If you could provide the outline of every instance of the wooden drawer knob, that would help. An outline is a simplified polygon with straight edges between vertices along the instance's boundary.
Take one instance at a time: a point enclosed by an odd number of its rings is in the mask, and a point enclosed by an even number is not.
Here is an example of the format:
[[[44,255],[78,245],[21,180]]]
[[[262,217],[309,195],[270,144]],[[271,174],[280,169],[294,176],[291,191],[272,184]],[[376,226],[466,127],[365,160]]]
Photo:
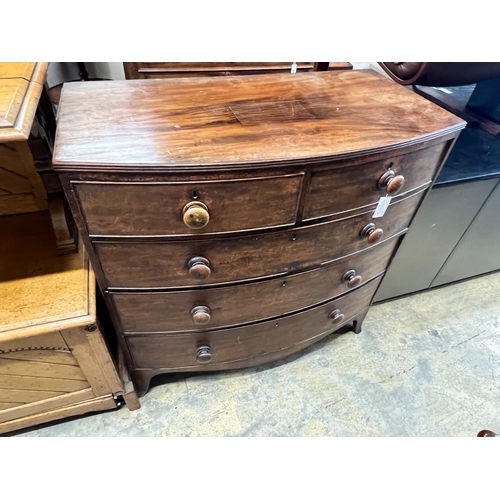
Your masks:
[[[211,274],[210,264],[209,260],[202,257],[194,257],[188,261],[188,271],[191,278],[198,280],[205,280],[209,278]]]
[[[393,170],[389,170],[380,177],[378,184],[379,189],[385,189],[388,195],[392,196],[399,192],[404,185],[405,181],[404,176],[400,175],[396,175]]]
[[[344,320],[344,314],[341,313],[339,308],[330,313],[329,317],[332,321],[333,324],[339,324],[343,322]]]
[[[352,269],[352,270],[347,271],[342,277],[342,281],[346,283],[348,287],[349,288],[353,288],[361,284],[362,282],[362,278],[361,276],[356,274],[356,271]]]
[[[205,364],[211,361],[212,357],[212,351],[210,347],[208,346],[203,346],[198,348],[196,354],[196,359],[199,363],[204,364]]]
[[[366,238],[368,243],[369,244],[373,244],[379,241],[383,238],[384,233],[381,228],[376,228],[376,225],[373,223],[369,223],[361,230],[360,235],[361,238]]]
[[[193,322],[197,325],[203,325],[208,323],[211,319],[211,312],[209,308],[205,306],[195,306],[191,311],[191,315]]]
[[[209,222],[210,218],[207,206],[200,202],[194,201],[196,202],[190,202],[185,205],[183,209],[183,221],[185,225],[191,229],[200,229],[206,226]]]

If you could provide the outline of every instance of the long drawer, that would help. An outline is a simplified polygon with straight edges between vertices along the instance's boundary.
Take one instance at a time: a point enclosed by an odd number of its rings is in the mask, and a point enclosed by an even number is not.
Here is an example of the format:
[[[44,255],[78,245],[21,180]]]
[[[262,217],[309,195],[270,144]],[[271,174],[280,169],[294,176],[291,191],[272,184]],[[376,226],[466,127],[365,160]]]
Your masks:
[[[368,248],[373,245],[365,238],[360,236],[361,231],[370,223],[383,230],[382,242],[406,229],[424,193],[418,193],[390,205],[384,217],[374,219],[371,211],[352,217],[309,226],[266,233],[258,236],[234,237],[188,241],[148,243],[144,242],[96,242],[95,247],[103,269],[108,287],[125,288],[147,288],[192,287],[201,285],[229,283],[286,274],[326,263]],[[204,259],[208,271],[201,275],[192,271],[191,264],[195,258]]]
[[[300,313],[290,315],[279,319],[236,328],[207,332],[184,334],[138,334],[125,336],[136,368],[157,369],[170,369],[178,371],[206,369],[212,370],[253,358],[256,365],[260,357],[305,343],[337,329],[368,307],[381,279],[377,278],[358,289],[330,302]],[[199,348],[205,348],[201,354]]]
[[[281,278],[238,285],[171,292],[112,293],[112,295],[124,332],[162,332],[191,331],[232,326],[286,314],[323,302],[357,287],[384,272],[399,238],[395,237],[379,245],[327,266]]]
[[[304,220],[312,219],[349,211],[365,206],[376,204],[381,196],[385,196],[389,192],[396,190],[395,195],[401,197],[414,190],[425,187],[431,182],[436,170],[440,165],[444,154],[448,147],[447,143],[442,143],[435,146],[395,157],[382,161],[371,162],[353,167],[316,171],[312,175],[306,199],[304,214]]]
[[[302,183],[303,173],[280,176],[224,180],[172,182],[74,182],[74,188],[80,200],[90,235],[127,236],[212,234],[290,225],[295,223],[299,197]],[[186,219],[189,214],[188,210],[194,211],[192,222]]]

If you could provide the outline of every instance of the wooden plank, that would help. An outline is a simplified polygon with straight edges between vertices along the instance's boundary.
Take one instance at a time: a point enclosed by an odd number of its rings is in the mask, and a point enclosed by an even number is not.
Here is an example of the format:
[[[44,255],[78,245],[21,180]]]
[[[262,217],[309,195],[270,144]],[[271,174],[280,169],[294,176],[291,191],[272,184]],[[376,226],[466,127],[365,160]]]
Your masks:
[[[27,404],[6,410],[0,411],[0,423],[37,414],[43,412],[88,400],[94,399],[95,395],[90,387],[83,390],[59,396],[45,400]]]
[[[124,388],[117,371],[117,369],[112,359],[105,341],[104,338],[99,329],[92,332],[86,332],[86,337],[101,368],[111,390],[114,395],[122,395],[124,392]]]
[[[0,375],[0,389],[34,390],[38,390],[60,392],[73,392],[85,389],[91,386],[87,381],[62,379],[24,376],[4,375]]]
[[[9,129],[14,127],[22,105],[29,84],[26,80],[19,78],[12,79],[0,80],[0,129],[2,128]]]
[[[37,64],[38,63],[32,62],[0,62],[0,79],[13,78],[23,78],[29,81]]]
[[[9,351],[13,351],[29,349],[34,347],[55,349],[69,352],[69,348],[62,337],[59,331],[52,331],[47,333],[34,336],[33,335],[29,335],[11,340],[7,340],[5,334],[0,334],[0,351],[2,354]],[[0,270],[0,278],[5,279],[1,272]],[[0,253],[2,244],[0,238]]]
[[[123,397],[127,406],[130,411],[133,411],[139,409],[141,405],[134,387],[133,383],[130,378],[124,359],[123,351],[121,347],[122,346],[118,346],[118,366],[120,377],[124,386],[124,392]]]
[[[7,409],[8,409],[23,405],[21,404],[23,403],[0,403],[0,411]]]
[[[259,165],[292,163],[302,165],[305,158],[324,161],[363,156],[375,151],[381,153],[420,143],[459,131],[466,125],[463,121],[372,70],[360,71],[332,71],[261,75],[257,77],[234,76],[221,78],[206,78],[73,82],[64,85],[58,121],[58,132],[53,161],[56,170],[72,170],[78,165],[91,165],[95,171],[108,171],[118,168],[137,171],[137,166],[153,167],[159,171],[186,170],[202,165],[204,170],[218,170],[221,165],[231,165],[237,168],[254,165],[257,157]],[[253,126],[244,126],[237,117],[243,113],[254,113]],[[93,117],[91,121],[79,119],[81,115]],[[162,123],[152,128],[151,123]]]
[[[76,380],[88,380],[79,366],[75,366],[47,363],[19,360],[14,360],[2,359],[0,362],[0,374],[53,378]]]
[[[1,389],[0,390],[0,402],[5,403],[30,403],[38,401],[53,398],[62,395],[66,393],[65,391],[54,391],[32,390]]]
[[[49,332],[65,326],[66,322],[88,324],[92,319],[88,315],[95,312],[90,310],[92,287],[95,287],[95,277],[89,271],[88,255],[82,245],[79,246],[79,252],[60,256],[54,239],[51,218],[48,212],[33,213],[0,218],[0,306],[0,332],[6,332],[0,338],[0,342],[7,337],[13,340],[20,337],[31,337],[35,334]]]
[[[102,396],[106,394],[112,393],[110,385],[86,337],[84,328],[74,328],[61,332],[66,342],[72,350],[74,356],[78,362],[82,372],[89,382],[96,396]]]
[[[77,415],[82,415],[90,412],[103,411],[117,408],[116,402],[111,395],[103,397],[61,408],[18,419],[0,424],[0,433],[5,433],[48,422]]]
[[[69,351],[36,350],[18,351],[2,353],[2,347],[0,343],[0,360],[4,359],[17,360],[34,361],[53,364],[60,364],[65,365],[78,366],[78,362]],[[36,344],[36,338],[32,341]]]
[[[29,136],[37,106],[41,95],[49,63],[43,63],[0,63],[0,141],[4,142],[13,141],[26,141]],[[21,75],[16,77],[13,75]]]

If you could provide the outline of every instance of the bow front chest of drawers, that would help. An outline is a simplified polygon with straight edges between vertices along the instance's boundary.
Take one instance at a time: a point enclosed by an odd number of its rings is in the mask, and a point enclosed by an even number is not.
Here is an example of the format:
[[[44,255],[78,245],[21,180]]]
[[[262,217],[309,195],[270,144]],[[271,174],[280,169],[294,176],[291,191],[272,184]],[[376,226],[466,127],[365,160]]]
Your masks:
[[[357,332],[396,248],[465,122],[372,71],[339,72],[212,78],[71,83],[63,88],[55,148],[54,162],[110,310],[138,393],[146,392],[151,377],[159,373],[242,368],[286,356],[347,325]],[[381,198],[392,197],[384,215],[375,212]]]

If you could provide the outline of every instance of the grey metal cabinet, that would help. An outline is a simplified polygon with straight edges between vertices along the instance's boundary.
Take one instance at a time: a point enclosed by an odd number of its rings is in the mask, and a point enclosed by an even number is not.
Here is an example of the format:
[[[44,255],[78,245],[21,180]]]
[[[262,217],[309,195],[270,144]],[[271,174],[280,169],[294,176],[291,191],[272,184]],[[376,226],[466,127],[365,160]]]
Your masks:
[[[496,189],[496,205],[489,207],[487,201],[498,183],[499,179],[489,179],[483,181],[437,186],[433,188],[419,210],[408,233],[405,237],[375,297],[375,302],[389,299],[427,289],[434,286],[455,281],[478,274],[500,268],[500,219],[497,215],[496,244],[487,227],[492,228],[494,224],[491,220],[496,207],[497,214],[500,214],[500,190]],[[482,246],[483,252],[488,258],[484,258],[481,264],[475,262],[477,253],[475,246]],[[471,230],[476,227],[469,238],[469,225]],[[476,225],[476,220],[484,221]]]

